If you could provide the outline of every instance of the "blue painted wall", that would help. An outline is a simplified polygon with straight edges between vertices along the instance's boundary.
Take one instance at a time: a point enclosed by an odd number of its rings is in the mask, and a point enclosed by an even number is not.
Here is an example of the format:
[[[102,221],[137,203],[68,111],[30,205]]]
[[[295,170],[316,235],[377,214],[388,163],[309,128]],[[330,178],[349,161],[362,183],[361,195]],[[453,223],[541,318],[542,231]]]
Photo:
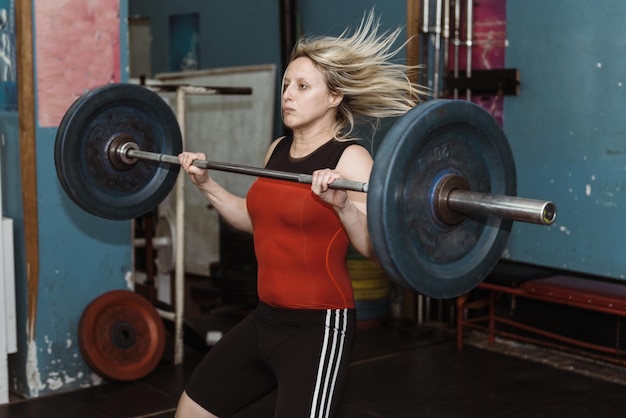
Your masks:
[[[506,55],[507,67],[519,69],[521,76],[520,97],[507,97],[505,101],[505,131],[513,148],[517,166],[520,195],[554,200],[558,207],[558,217],[554,226],[546,228],[529,225],[515,225],[508,247],[509,257],[517,260],[620,279],[626,278],[626,258],[622,255],[626,243],[626,223],[623,216],[626,203],[626,80],[625,27],[626,3],[621,0],[604,0],[593,5],[583,0],[526,0],[507,2],[507,33],[509,45]]]
[[[303,32],[307,34],[324,35],[339,35],[348,26],[352,28],[356,27],[365,13],[369,12],[373,8],[380,17],[383,30],[406,26],[406,0],[377,1],[373,0],[344,0],[340,1],[324,0],[300,0],[298,4],[302,25]],[[405,34],[400,37],[399,47],[406,38]],[[399,57],[404,57],[403,52]]]
[[[200,22],[200,45],[199,68],[203,69],[263,64],[275,64],[279,70],[277,74],[277,86],[279,86],[282,75],[281,61],[279,1],[273,0],[233,0],[229,1],[181,0],[174,2],[166,0],[129,0],[129,16],[150,17],[152,37],[152,75],[177,70],[170,67],[169,54],[169,17],[174,14],[198,13]],[[318,0],[301,0],[297,2],[304,33],[320,35],[339,35],[347,26],[356,27],[364,13],[374,7],[381,19],[384,30],[406,25],[406,0]],[[283,133],[277,101],[276,116],[274,125],[275,137]],[[384,125],[380,132],[387,130]],[[403,33],[402,42],[407,37]],[[280,92],[277,87],[277,98]]]
[[[16,260],[16,277],[18,352],[9,357],[11,389],[27,397],[35,397],[84,387],[99,383],[101,379],[92,373],[82,359],[77,340],[78,323],[85,307],[96,297],[109,290],[129,287],[132,251],[130,222],[116,222],[104,220],[85,213],[70,201],[60,186],[54,164],[54,145],[56,128],[36,127],[37,195],[39,235],[39,288],[35,335],[31,340],[27,334],[28,289],[26,285],[24,223],[22,203],[18,118],[17,111],[0,112],[0,132],[7,143],[2,149],[3,215],[15,219],[14,237]],[[127,28],[121,24],[121,68],[128,67]],[[120,15],[123,23],[126,18],[127,1],[120,0]],[[128,75],[123,73],[123,81],[127,81]]]
[[[171,15],[198,13],[200,26],[199,68],[213,68],[277,62],[279,53],[275,48],[279,41],[278,2],[273,0],[231,0],[227,1],[183,0],[174,2],[167,0],[129,0],[129,16],[141,16],[150,18],[152,37],[152,67],[154,74],[179,70],[170,67],[169,52],[169,19]]]
[[[181,0],[174,2],[166,0],[129,0],[129,16],[150,17],[152,36],[152,67],[154,74],[177,70],[170,67],[168,52],[169,48],[169,19],[171,15],[197,13],[200,19],[200,46],[199,67],[204,69],[235,66],[274,63],[280,66],[280,35],[279,0],[233,0],[229,1]],[[373,7],[382,15],[382,22],[385,27],[406,26],[406,1],[402,0],[377,1],[369,0],[318,0],[300,0],[298,4],[303,30],[307,33],[337,35],[348,25],[356,25],[365,11]]]

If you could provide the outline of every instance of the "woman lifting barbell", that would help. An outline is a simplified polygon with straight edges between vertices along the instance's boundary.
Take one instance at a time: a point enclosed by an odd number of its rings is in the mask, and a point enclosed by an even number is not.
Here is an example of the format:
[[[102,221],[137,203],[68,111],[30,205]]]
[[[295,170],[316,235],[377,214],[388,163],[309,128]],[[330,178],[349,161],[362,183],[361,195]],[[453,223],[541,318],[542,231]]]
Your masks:
[[[330,189],[329,184],[339,179],[367,182],[373,165],[370,153],[353,139],[355,118],[380,118],[400,116],[416,105],[425,90],[406,76],[413,68],[390,61],[400,49],[392,49],[401,29],[379,34],[379,20],[370,12],[351,36],[347,30],[337,37],[301,38],[296,45],[283,79],[281,104],[283,121],[291,133],[274,141],[267,152],[265,162],[266,168],[299,173],[313,173],[311,186],[261,178],[251,186],[246,198],[237,197],[224,189],[209,176],[206,170],[193,165],[194,160],[205,159],[205,154],[186,152],[179,155],[180,164],[205,197],[227,222],[239,230],[253,233],[258,267],[258,307],[225,335],[208,353],[195,370],[180,399],[176,417],[228,417],[277,388],[276,417],[333,417],[346,382],[350,354],[356,332],[356,321],[352,288],[345,261],[349,243],[365,256],[372,256],[366,216],[366,194],[358,192]]]

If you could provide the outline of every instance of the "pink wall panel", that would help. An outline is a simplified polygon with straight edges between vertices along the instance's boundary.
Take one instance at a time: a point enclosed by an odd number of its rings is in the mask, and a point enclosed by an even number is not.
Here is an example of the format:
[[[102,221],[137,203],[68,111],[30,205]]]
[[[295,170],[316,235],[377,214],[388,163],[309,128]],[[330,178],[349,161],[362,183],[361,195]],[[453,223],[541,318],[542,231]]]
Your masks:
[[[506,29],[506,0],[480,0],[475,3],[474,10],[474,44],[472,52],[472,56],[473,68],[482,69],[497,69],[505,67]],[[503,123],[503,97],[494,96],[490,97],[478,97],[473,100],[478,103],[490,111],[490,112],[499,122],[501,126]]]
[[[120,39],[119,0],[35,0],[34,5],[35,24],[36,88],[38,103],[38,121],[40,126],[45,127],[58,126],[66,110],[84,91],[108,83],[120,81]]]

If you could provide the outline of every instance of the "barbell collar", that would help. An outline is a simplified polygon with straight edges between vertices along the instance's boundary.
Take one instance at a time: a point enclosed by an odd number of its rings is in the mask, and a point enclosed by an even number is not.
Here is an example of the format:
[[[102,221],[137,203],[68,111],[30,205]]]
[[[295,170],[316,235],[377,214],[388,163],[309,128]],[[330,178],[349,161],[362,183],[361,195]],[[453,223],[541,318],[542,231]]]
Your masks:
[[[473,192],[466,190],[457,189],[449,192],[447,199],[448,208],[452,211],[468,215],[485,216],[492,216],[530,223],[545,225],[551,225],[556,219],[556,207],[553,202],[503,195]]]

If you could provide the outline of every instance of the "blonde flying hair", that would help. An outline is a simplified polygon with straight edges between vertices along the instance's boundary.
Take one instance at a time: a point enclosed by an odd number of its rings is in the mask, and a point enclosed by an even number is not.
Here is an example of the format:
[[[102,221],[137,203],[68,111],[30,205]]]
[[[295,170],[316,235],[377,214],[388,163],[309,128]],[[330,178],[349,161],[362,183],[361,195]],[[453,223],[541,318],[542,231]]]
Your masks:
[[[371,10],[362,20],[359,26],[353,34],[349,36],[347,28],[339,37],[320,36],[300,38],[293,49],[290,62],[300,57],[306,57],[312,60],[325,77],[329,90],[334,93],[343,94],[343,99],[338,109],[333,131],[334,138],[338,140],[348,139],[354,128],[356,116],[374,118],[376,124],[382,118],[401,116],[421,101],[419,96],[427,94],[426,89],[410,80],[408,74],[420,68],[391,61],[406,44],[397,49],[392,49],[393,44],[401,33],[401,28],[379,34],[380,21]]]

